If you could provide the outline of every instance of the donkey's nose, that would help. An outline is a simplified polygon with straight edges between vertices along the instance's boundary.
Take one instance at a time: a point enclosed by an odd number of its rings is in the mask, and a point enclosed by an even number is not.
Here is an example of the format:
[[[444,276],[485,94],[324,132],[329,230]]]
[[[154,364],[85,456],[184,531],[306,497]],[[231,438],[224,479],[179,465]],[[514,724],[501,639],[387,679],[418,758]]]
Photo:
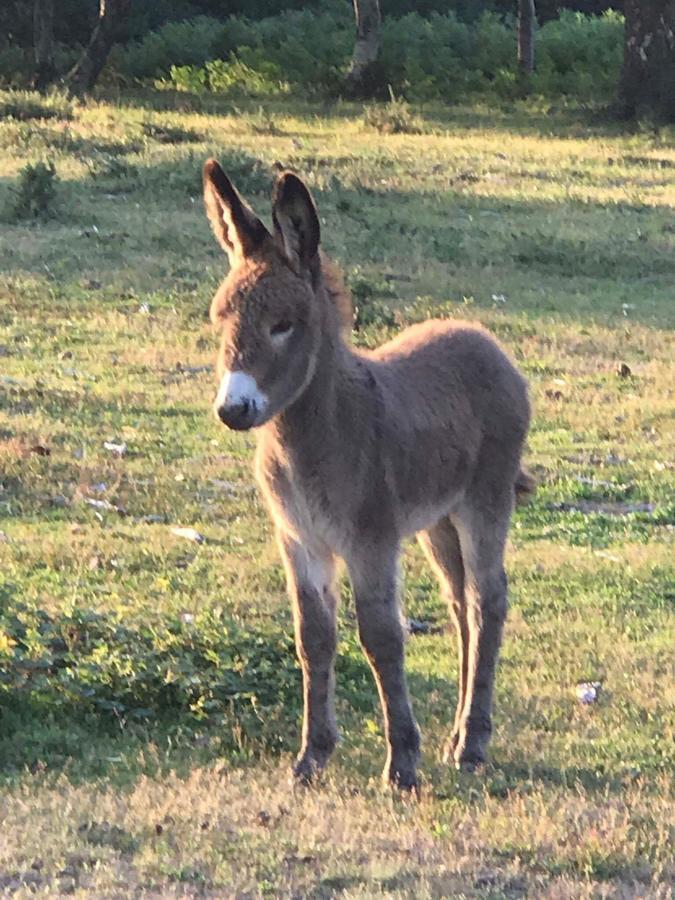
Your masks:
[[[255,404],[247,399],[244,399],[235,404],[221,405],[216,410],[218,418],[228,427],[235,430],[247,430],[253,426],[256,416],[257,410]]]
[[[261,392],[255,379],[248,373],[238,370],[224,372],[214,405],[215,412],[219,419],[230,428],[237,430],[245,430],[254,426],[257,420],[264,418],[268,403],[266,395]]]

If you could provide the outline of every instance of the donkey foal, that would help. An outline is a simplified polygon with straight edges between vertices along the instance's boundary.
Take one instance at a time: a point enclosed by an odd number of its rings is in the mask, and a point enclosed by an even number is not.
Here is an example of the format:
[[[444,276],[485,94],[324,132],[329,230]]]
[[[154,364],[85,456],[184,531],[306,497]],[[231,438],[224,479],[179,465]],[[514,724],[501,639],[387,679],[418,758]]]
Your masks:
[[[483,762],[490,734],[494,673],[507,606],[504,548],[515,495],[531,490],[530,478],[521,470],[521,452],[530,420],[526,384],[492,336],[469,323],[434,320],[411,327],[372,353],[353,349],[346,338],[352,319],[351,305],[337,273],[319,251],[320,229],[315,205],[304,183],[292,173],[281,174],[274,188],[271,234],[239,195],[214,159],[203,168],[206,209],[216,237],[229,256],[231,270],[212,300],[211,319],[221,332],[215,414],[232,429],[259,429],[255,472],[273,518],[293,606],[297,649],[303,673],[304,713],[301,750],[294,769],[297,778],[308,780],[325,765],[338,740],[334,711],[334,665],[336,642],[335,558],[345,559],[354,589],[360,639],[372,667],[383,707],[388,748],[385,778],[403,788],[415,788],[420,738],[408,695],[404,670],[404,637],[399,613],[398,574],[402,540],[416,533],[445,591],[458,636],[460,670],[458,703],[447,753],[457,765],[471,770]]]

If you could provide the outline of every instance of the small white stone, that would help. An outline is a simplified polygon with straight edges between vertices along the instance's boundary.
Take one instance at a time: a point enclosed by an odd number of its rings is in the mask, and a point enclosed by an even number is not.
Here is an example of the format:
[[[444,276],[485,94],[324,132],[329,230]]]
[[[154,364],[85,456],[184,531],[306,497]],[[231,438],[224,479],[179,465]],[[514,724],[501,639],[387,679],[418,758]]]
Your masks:
[[[597,701],[601,687],[601,682],[582,682],[577,684],[576,689],[577,698],[582,704],[589,705]]]
[[[110,451],[114,455],[118,457],[124,456],[127,450],[127,444],[123,442],[105,441],[103,445],[106,450]]]
[[[180,527],[176,526],[171,528],[171,533],[175,535],[200,544],[204,542],[206,538],[193,528],[189,527]]]

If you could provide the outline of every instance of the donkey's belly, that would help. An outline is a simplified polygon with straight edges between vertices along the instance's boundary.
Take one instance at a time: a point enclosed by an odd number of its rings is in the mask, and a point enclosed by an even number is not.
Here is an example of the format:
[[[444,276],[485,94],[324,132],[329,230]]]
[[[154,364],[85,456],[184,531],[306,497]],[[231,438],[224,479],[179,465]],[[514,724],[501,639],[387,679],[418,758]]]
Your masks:
[[[450,494],[440,499],[436,502],[423,505],[413,505],[408,508],[404,507],[399,511],[398,524],[398,530],[400,537],[408,537],[431,527],[450,512],[456,504],[458,499],[458,494]]]
[[[348,557],[365,542],[370,543],[380,540],[400,540],[432,526],[451,511],[463,495],[465,466],[455,453],[451,456],[416,445],[424,452],[414,457],[396,446],[396,441],[392,439],[389,453],[378,457],[376,466],[326,466],[325,461],[300,469],[269,463],[258,467],[258,476],[272,514],[278,526],[300,543],[322,549],[328,548],[339,556]]]
[[[365,490],[348,498],[350,492],[344,487],[328,494],[320,490],[295,495],[286,506],[286,515],[303,542],[319,542],[341,556],[348,556],[365,542],[370,543],[379,539],[399,540],[413,535],[432,526],[451,511],[461,495],[456,491],[443,491],[432,500],[406,500],[394,490],[386,492]]]

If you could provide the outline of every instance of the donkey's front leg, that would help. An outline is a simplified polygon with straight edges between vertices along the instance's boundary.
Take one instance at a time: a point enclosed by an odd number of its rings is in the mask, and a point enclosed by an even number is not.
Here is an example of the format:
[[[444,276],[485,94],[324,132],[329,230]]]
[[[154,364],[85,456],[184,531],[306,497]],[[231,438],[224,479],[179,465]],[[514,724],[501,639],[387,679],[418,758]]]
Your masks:
[[[337,601],[334,589],[335,566],[333,557],[329,552],[321,553],[311,551],[286,535],[279,534],[278,538],[285,566],[289,592],[292,599],[297,653],[302,668],[304,708],[301,749],[293,771],[297,779],[308,783],[317,771],[323,769],[337,742],[334,706],[334,664],[336,648],[336,613]]]
[[[388,754],[382,778],[403,789],[414,789],[417,785],[416,768],[419,756],[419,732],[413,716],[407,690],[404,668],[404,637],[398,601],[398,545],[377,552],[365,547],[357,558],[349,560],[349,567],[355,595],[360,640],[364,648],[375,676],[384,714]]]

